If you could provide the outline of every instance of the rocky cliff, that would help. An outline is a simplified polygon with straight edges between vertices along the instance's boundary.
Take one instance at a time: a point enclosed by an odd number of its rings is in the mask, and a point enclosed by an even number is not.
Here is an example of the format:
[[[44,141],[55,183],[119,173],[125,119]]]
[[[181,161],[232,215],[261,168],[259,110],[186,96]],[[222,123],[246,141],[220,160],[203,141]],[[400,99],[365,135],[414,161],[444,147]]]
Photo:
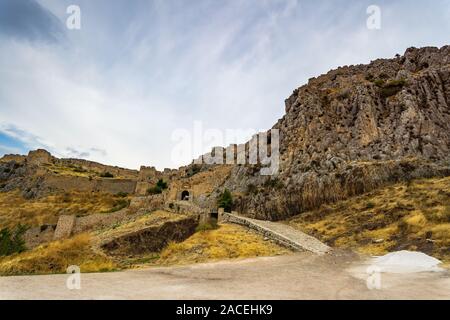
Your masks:
[[[308,84],[297,89],[286,101],[286,115],[272,127],[280,130],[280,172],[271,178],[261,177],[254,167],[235,166],[225,187],[242,194],[236,204],[238,210],[251,216],[266,219],[281,219],[318,206],[323,203],[334,201],[365,192],[388,183],[415,178],[446,175],[450,174],[450,45],[439,49],[434,47],[408,49],[403,56],[398,55],[392,59],[382,59],[363,65],[341,67],[317,78],[310,79]]]

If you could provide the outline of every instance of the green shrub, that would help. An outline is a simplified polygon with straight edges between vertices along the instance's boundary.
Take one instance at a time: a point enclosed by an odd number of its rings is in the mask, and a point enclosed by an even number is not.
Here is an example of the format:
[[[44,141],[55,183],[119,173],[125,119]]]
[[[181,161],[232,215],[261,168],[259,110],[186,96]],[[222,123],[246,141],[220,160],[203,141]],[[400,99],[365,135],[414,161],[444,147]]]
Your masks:
[[[401,91],[406,84],[406,80],[402,79],[398,79],[400,80],[392,80],[386,83],[385,84],[384,80],[380,80],[380,84],[377,84],[378,79],[375,83],[379,88],[380,86],[380,94],[383,98],[387,98],[395,95]]]
[[[257,194],[258,192],[259,191],[257,186],[253,184],[249,184],[247,187],[247,193],[250,194]]]
[[[374,84],[379,87],[381,88],[382,87],[385,85],[385,80],[379,79],[378,79],[374,81]]]
[[[156,184],[156,186],[160,188],[162,190],[164,190],[168,188],[168,184],[161,179],[160,178]]]
[[[219,208],[223,208],[226,212],[230,212],[232,210],[233,202],[232,196],[230,191],[227,189],[225,189],[223,193],[219,196],[217,200],[217,204]]]
[[[404,79],[400,79],[398,80],[392,80],[387,83],[386,83],[384,87],[402,87],[406,85],[406,80]]]
[[[201,165],[195,164],[193,165],[188,169],[187,173],[187,177],[191,177],[196,174],[200,172],[201,170]]]
[[[282,183],[278,178],[274,178],[274,179],[269,178],[269,179],[265,181],[264,186],[264,187],[268,188],[275,189],[279,190],[283,188],[283,184]]]
[[[80,166],[79,166],[72,168],[73,171],[79,173],[86,173],[87,171],[87,170]]]
[[[161,194],[163,190],[159,187],[157,186],[153,186],[155,187],[151,187],[147,189],[147,193],[148,195],[152,195]]]
[[[23,236],[27,229],[27,227],[23,225],[19,224],[14,231],[11,231],[7,228],[0,230],[0,256],[8,256],[13,254],[22,252],[26,250],[25,243]]]
[[[161,179],[159,179],[155,186],[147,189],[147,193],[148,195],[152,195],[161,194],[164,190],[168,188],[168,184]]]
[[[128,196],[128,193],[124,192],[120,192],[115,195],[118,197],[124,198]]]
[[[372,202],[368,202],[366,205],[366,209],[373,209],[375,206],[376,205]]]
[[[100,176],[100,177],[105,178],[114,178],[114,175],[112,173],[108,172],[103,172],[105,173],[101,173]]]
[[[113,208],[108,211],[108,213],[111,213],[119,211],[129,206],[130,204],[130,200],[126,199],[120,199],[116,201],[115,200]]]

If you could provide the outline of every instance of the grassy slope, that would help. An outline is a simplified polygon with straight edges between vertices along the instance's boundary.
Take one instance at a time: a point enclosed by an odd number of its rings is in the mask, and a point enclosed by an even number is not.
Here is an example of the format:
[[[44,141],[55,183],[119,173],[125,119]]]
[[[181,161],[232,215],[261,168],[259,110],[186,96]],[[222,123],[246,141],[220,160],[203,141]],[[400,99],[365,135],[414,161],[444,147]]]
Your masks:
[[[102,173],[108,172],[108,168],[106,166],[102,169],[98,168],[92,169],[94,168],[87,168],[82,166],[72,165],[50,164],[44,164],[43,166],[49,171],[53,173],[53,174],[62,175],[81,177],[96,179],[100,178]],[[130,179],[138,177],[136,172],[136,176],[130,175],[124,174],[126,175],[118,175],[113,168],[109,169],[114,172],[114,179]]]
[[[52,195],[41,198],[28,200],[23,198],[18,190],[13,192],[0,193],[0,228],[7,227],[13,227],[20,223],[32,226],[38,226],[44,224],[56,224],[58,217],[61,212],[68,214],[83,215],[93,213],[109,212],[121,202],[122,198],[110,194],[102,193],[74,192],[69,192]]]
[[[110,271],[116,269],[114,262],[105,256],[92,250],[91,243],[91,236],[87,234],[81,234],[70,239],[53,242],[22,253],[0,259],[0,275],[42,274],[55,273],[65,273],[67,268],[72,265],[76,265],[80,267],[81,272],[87,272]]]
[[[215,230],[201,231],[196,233],[185,241],[181,243],[172,243],[161,252],[159,259],[155,261],[155,264],[162,265],[187,264],[211,261],[227,259],[256,257],[261,256],[272,256],[291,252],[268,241],[264,241],[262,237],[243,227],[235,225],[225,224]]]
[[[304,213],[291,219],[287,223],[317,237],[333,246],[345,248],[351,248],[363,253],[378,255],[397,250],[417,250],[434,256],[448,262],[450,261],[450,177],[440,179],[426,179],[395,185],[374,191],[364,195],[330,205],[323,205],[320,209]]]
[[[199,231],[182,243],[171,243],[162,252],[132,257],[122,260],[108,256],[98,249],[98,244],[103,239],[110,236],[134,231],[138,228],[146,227],[155,224],[160,224],[165,221],[176,219],[173,214],[162,211],[157,211],[140,218],[135,221],[112,227],[111,229],[96,233],[78,235],[69,239],[49,243],[28,251],[8,257],[0,258],[0,275],[40,274],[59,273],[64,273],[69,265],[79,265],[82,272],[101,272],[136,266],[144,264],[157,265],[176,265],[239,258],[245,258],[261,256],[271,256],[281,254],[288,254],[290,251],[268,241],[264,241],[262,237],[243,227],[235,225],[221,225],[217,230]]]

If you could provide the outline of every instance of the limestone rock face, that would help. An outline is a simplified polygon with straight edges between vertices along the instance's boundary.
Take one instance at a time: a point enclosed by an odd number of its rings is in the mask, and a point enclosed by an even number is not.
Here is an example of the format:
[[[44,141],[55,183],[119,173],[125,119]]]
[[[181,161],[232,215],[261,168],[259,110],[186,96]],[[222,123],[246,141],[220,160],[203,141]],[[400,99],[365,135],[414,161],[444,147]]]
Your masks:
[[[27,163],[30,165],[34,165],[38,166],[46,164],[49,164],[53,162],[53,158],[51,154],[47,151],[42,149],[39,149],[34,151],[30,151],[27,157],[26,158]]]
[[[262,219],[281,219],[327,202],[336,200],[367,191],[386,183],[419,177],[450,174],[450,45],[442,48],[409,48],[404,55],[391,59],[380,59],[365,65],[342,67],[310,80],[308,84],[297,89],[285,102],[286,114],[273,127],[280,130],[280,172],[271,178],[260,178],[249,168],[235,169],[226,186],[232,190],[241,192],[248,188],[238,205],[241,212]]]

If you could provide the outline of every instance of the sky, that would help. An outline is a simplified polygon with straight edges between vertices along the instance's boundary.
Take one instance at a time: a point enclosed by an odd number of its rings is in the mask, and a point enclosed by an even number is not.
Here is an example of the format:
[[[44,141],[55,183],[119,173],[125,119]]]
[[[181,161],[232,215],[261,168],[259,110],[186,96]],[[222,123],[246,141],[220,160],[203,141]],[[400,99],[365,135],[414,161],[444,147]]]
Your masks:
[[[377,58],[390,58],[403,53],[408,47],[441,46],[450,44],[450,0],[416,1],[410,0],[185,0],[0,0],[0,155],[11,153],[24,154],[33,149],[44,148],[59,157],[76,157],[129,168],[138,168],[142,165],[173,168],[185,164],[214,145],[245,142],[246,136],[233,136],[231,132],[250,130],[268,130],[284,113],[284,100],[311,78],[343,65],[367,63]],[[380,29],[369,29],[367,7],[376,4],[381,10]],[[80,7],[80,29],[69,29],[65,23],[72,13],[66,10],[71,4]],[[201,126],[200,144],[189,153],[176,153],[177,147],[195,144],[195,126]],[[222,139],[212,139],[207,130],[224,133]]]

